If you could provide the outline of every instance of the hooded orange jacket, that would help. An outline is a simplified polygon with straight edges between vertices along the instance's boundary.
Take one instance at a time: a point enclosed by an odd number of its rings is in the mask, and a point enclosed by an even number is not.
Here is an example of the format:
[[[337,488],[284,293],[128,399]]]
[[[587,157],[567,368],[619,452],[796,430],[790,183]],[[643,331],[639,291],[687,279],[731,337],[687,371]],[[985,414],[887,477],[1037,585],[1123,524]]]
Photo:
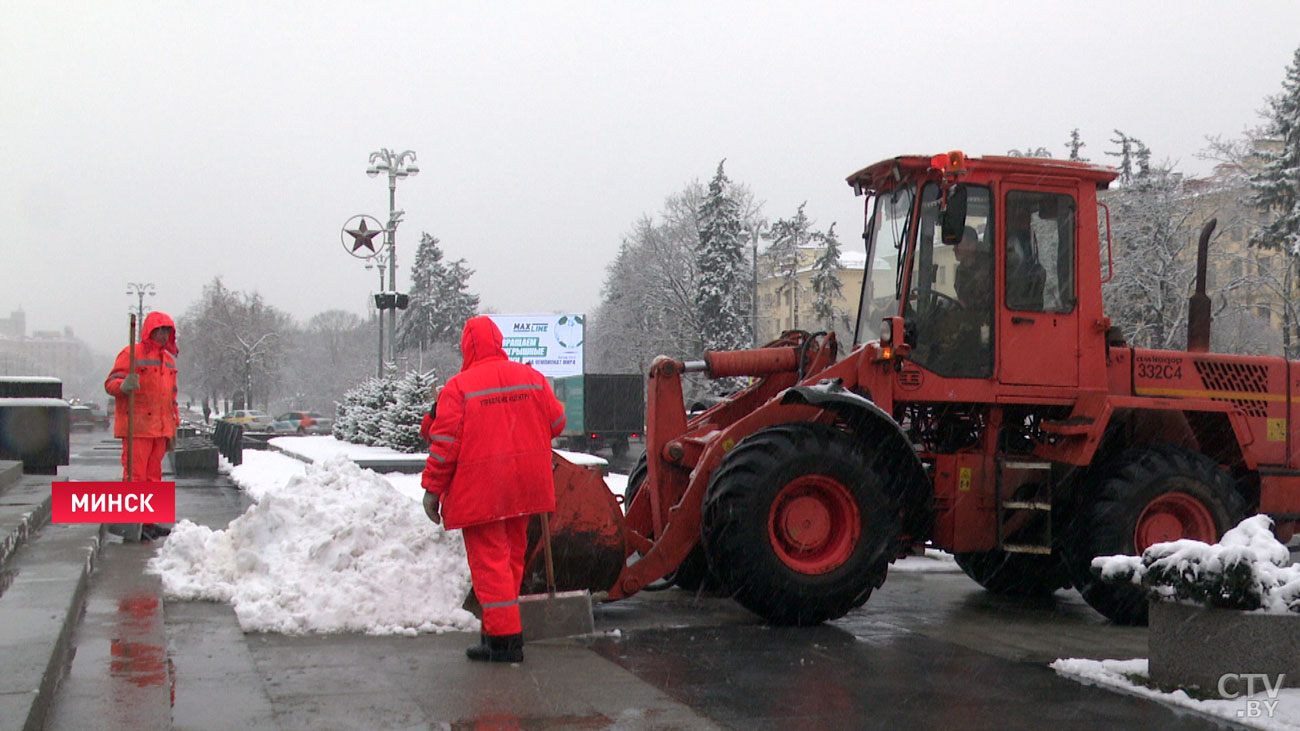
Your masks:
[[[532,367],[508,360],[502,345],[502,334],[489,317],[476,317],[467,321],[460,342],[464,361],[461,371],[447,382],[437,398],[436,416],[428,433],[430,452],[422,478],[423,488],[441,497],[441,511],[446,528],[455,529],[521,515],[554,511],[555,503],[550,441],[561,432],[565,422],[563,409],[543,375]]]
[[[177,350],[173,321],[167,314],[155,311],[146,315],[141,331],[141,341],[135,345],[135,371],[139,376],[139,387],[134,394],[134,437],[174,437],[179,420],[177,400],[177,369],[174,356]],[[127,437],[128,397],[121,389],[122,382],[128,374],[132,346],[128,346],[119,353],[105,384],[105,391],[116,398],[114,437]],[[152,332],[159,327],[172,327],[173,331],[168,344],[160,346],[151,339]]]

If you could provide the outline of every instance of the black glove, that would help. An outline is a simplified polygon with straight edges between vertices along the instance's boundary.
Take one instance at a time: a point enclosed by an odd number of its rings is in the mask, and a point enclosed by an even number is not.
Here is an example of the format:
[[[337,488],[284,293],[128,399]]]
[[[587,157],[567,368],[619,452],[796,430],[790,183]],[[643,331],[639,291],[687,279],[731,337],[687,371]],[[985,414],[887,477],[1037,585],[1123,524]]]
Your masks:
[[[442,520],[440,514],[440,501],[438,496],[431,492],[426,491],[423,500],[423,507],[430,520],[436,524],[441,524]]]

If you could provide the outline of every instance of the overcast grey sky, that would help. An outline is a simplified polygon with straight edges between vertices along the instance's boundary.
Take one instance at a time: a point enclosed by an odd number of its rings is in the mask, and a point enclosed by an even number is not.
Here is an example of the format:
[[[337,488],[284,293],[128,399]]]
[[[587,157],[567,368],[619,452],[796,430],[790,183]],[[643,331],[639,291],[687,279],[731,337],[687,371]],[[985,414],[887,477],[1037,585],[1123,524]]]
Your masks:
[[[421,231],[435,234],[450,258],[464,257],[477,272],[469,283],[486,308],[505,313],[595,310],[607,265],[637,218],[694,179],[706,181],[724,156],[729,177],[750,186],[770,219],[791,215],[802,200],[820,229],[837,220],[842,241],[857,241],[862,206],[842,180],[854,170],[892,155],[962,149],[973,155],[1044,146],[1060,157],[1070,129],[1080,128],[1089,157],[1100,162],[1117,127],[1190,173],[1209,169],[1195,155],[1208,135],[1233,136],[1256,123],[1266,95],[1276,94],[1300,37],[1300,2],[735,2],[177,2],[0,0],[0,282],[0,317],[21,306],[31,330],[69,327],[98,349],[115,352],[126,340],[127,282],[154,282],[153,307],[179,315],[216,274],[234,289],[254,290],[301,321],[332,307],[361,313],[378,277],[344,251],[338,229],[355,213],[387,217],[387,180],[365,176],[369,153],[383,147],[416,150],[422,173],[398,184],[397,205],[408,213],[398,232],[399,283],[403,288]]]

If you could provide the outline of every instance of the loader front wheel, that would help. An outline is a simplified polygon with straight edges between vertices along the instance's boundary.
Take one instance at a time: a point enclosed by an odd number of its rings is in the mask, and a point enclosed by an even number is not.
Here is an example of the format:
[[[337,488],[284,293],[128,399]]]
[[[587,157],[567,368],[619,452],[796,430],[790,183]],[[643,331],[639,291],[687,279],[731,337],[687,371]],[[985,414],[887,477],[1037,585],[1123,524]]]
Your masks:
[[[705,497],[702,523],[705,551],[711,571],[738,602],[774,625],[811,625],[837,618],[864,602],[872,590],[883,583],[889,561],[898,554],[899,519],[885,491],[886,478],[872,469],[872,455],[845,433],[826,425],[800,423],[775,426],[758,432],[743,440],[725,457],[713,476]]]
[[[1067,567],[1076,588],[1093,608],[1118,624],[1139,625],[1147,622],[1148,606],[1144,590],[1137,585],[1106,583],[1090,569],[1093,557],[1123,554],[1139,555],[1152,544],[1186,538],[1212,543],[1243,518],[1244,502],[1229,475],[1207,456],[1170,446],[1156,445],[1126,451],[1085,486],[1088,493],[1071,523],[1066,543]]]

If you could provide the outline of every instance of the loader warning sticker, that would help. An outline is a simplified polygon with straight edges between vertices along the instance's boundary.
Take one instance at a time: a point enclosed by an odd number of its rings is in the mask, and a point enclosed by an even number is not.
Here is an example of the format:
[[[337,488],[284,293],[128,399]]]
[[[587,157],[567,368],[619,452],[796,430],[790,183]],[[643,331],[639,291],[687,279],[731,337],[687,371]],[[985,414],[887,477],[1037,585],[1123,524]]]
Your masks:
[[[1267,418],[1266,435],[1267,441],[1274,442],[1285,442],[1287,437],[1287,418]]]
[[[924,379],[924,373],[919,369],[905,365],[903,369],[897,372],[897,379],[900,386],[903,390],[910,391],[918,390],[922,386]]]

